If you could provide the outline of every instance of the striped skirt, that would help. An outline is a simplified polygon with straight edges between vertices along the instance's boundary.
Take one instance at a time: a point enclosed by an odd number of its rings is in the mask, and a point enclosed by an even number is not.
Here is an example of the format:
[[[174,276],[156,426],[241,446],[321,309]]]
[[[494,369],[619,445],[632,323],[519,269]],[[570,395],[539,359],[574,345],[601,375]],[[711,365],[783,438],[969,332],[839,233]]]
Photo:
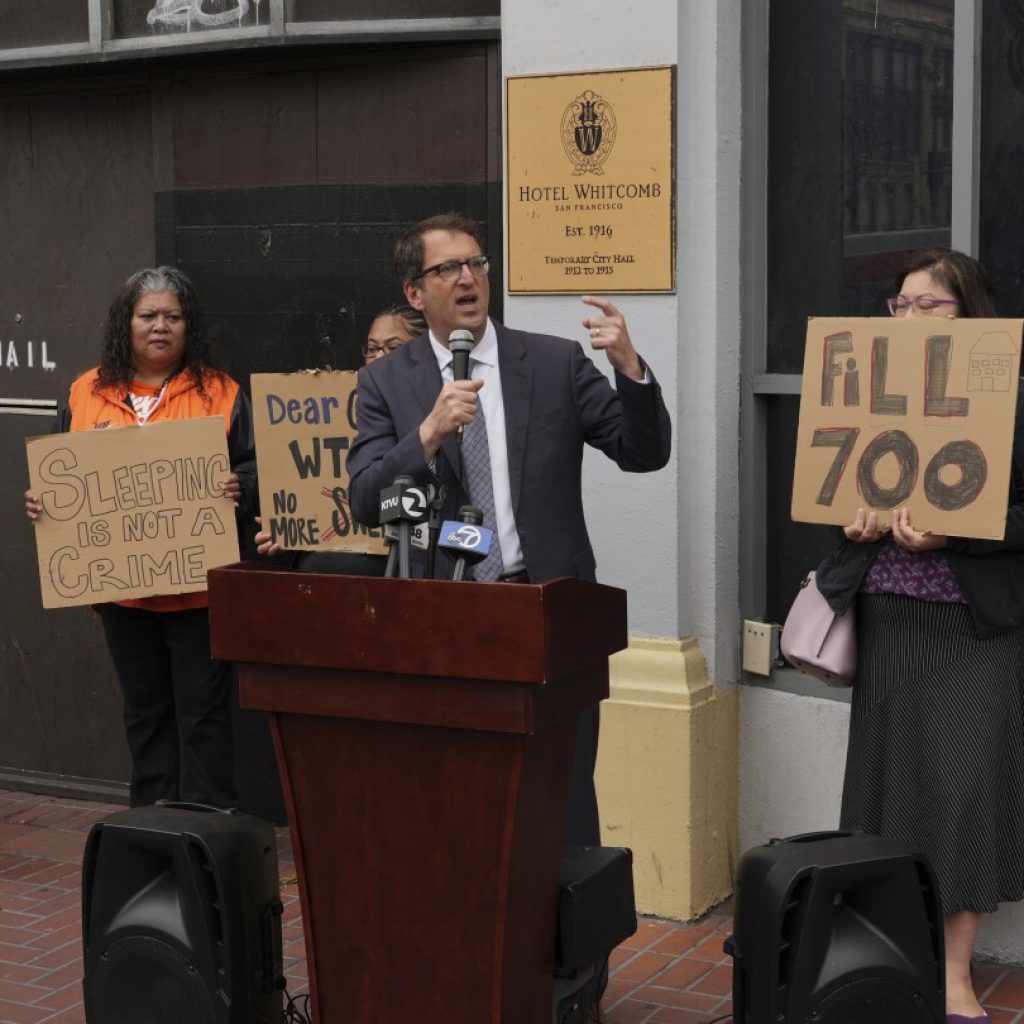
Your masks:
[[[926,602],[894,594],[858,596],[858,676],[854,689],[840,828],[895,837],[927,855],[937,873],[944,915],[959,911],[992,912],[998,903],[1024,898],[1024,627],[979,641],[966,605]]]

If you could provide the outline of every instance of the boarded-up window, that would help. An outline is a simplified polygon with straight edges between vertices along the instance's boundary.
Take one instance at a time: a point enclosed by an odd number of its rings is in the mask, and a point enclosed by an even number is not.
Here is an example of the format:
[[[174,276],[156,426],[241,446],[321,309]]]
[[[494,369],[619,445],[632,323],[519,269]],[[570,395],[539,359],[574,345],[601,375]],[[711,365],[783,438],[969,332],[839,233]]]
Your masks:
[[[110,34],[114,38],[126,38],[153,35],[185,35],[201,33],[217,29],[237,29],[269,24],[269,0],[112,0]]]
[[[431,0],[345,0],[343,17],[347,19],[422,18],[450,18],[492,16],[500,16],[500,0],[445,0],[440,4]],[[285,20],[293,22],[322,22],[335,21],[340,17],[338,0],[285,0]]]
[[[0,50],[81,42],[89,42],[88,4],[83,0],[4,0],[0,5]]]

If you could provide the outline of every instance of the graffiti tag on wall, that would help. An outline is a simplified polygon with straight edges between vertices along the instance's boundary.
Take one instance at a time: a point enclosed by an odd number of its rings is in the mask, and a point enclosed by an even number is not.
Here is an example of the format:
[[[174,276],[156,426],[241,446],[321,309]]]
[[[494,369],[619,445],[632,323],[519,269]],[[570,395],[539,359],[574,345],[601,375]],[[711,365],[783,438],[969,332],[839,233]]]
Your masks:
[[[248,24],[260,25],[260,0],[238,0],[226,9],[215,9],[225,7],[223,0],[157,0],[146,16],[147,23],[157,29],[184,33],[227,27],[244,27],[252,7],[254,11],[254,17]]]

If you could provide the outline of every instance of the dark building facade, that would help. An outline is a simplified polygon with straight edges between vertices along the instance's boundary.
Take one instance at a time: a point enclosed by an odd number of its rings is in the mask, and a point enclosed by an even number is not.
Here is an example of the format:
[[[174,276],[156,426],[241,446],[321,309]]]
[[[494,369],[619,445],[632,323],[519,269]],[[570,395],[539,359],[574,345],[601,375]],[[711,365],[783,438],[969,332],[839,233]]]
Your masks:
[[[17,498],[26,481],[24,437],[49,431],[54,408],[76,375],[96,363],[106,307],[122,280],[142,265],[177,264],[193,278],[203,299],[212,335],[235,378],[247,386],[250,373],[323,366],[354,370],[361,362],[359,347],[374,312],[401,297],[391,267],[391,247],[397,232],[432,211],[464,209],[486,225],[499,274],[502,252],[499,155],[500,85],[497,0],[450,0],[443,11],[417,0],[383,0],[339,5],[318,0],[15,1],[5,4],[0,33],[0,298],[0,449],[12,481],[2,504],[5,640],[0,646],[0,784],[118,795],[128,772],[117,688],[94,614],[87,609],[41,610],[33,537]],[[273,800],[274,774],[263,723],[242,712],[239,719],[243,797],[254,810]]]

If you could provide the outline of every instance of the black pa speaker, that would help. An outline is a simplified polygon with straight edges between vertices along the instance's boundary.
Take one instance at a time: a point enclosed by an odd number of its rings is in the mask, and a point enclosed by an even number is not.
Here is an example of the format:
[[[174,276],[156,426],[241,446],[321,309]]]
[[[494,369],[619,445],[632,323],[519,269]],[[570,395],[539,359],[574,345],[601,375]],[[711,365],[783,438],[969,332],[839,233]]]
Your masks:
[[[116,814],[92,827],[86,846],[83,867],[84,996],[87,1024],[279,1024],[283,1018],[281,920],[276,845],[273,827],[256,817],[190,805],[141,807]]]
[[[632,867],[632,851],[627,848],[603,847],[564,847],[560,864],[555,973],[557,977],[570,978],[601,963],[615,947],[637,931],[637,922]]]
[[[596,994],[595,975],[612,950],[637,930],[637,925],[632,868],[632,851],[626,848],[596,847],[564,847],[560,867],[552,1024],[584,1024],[591,1019],[591,1000]]]
[[[945,1021],[943,924],[934,874],[926,858],[894,840],[860,833],[818,833],[774,841],[748,851],[741,860],[735,900],[734,932],[724,947],[734,959],[733,1006],[735,1024],[941,1024]]]

